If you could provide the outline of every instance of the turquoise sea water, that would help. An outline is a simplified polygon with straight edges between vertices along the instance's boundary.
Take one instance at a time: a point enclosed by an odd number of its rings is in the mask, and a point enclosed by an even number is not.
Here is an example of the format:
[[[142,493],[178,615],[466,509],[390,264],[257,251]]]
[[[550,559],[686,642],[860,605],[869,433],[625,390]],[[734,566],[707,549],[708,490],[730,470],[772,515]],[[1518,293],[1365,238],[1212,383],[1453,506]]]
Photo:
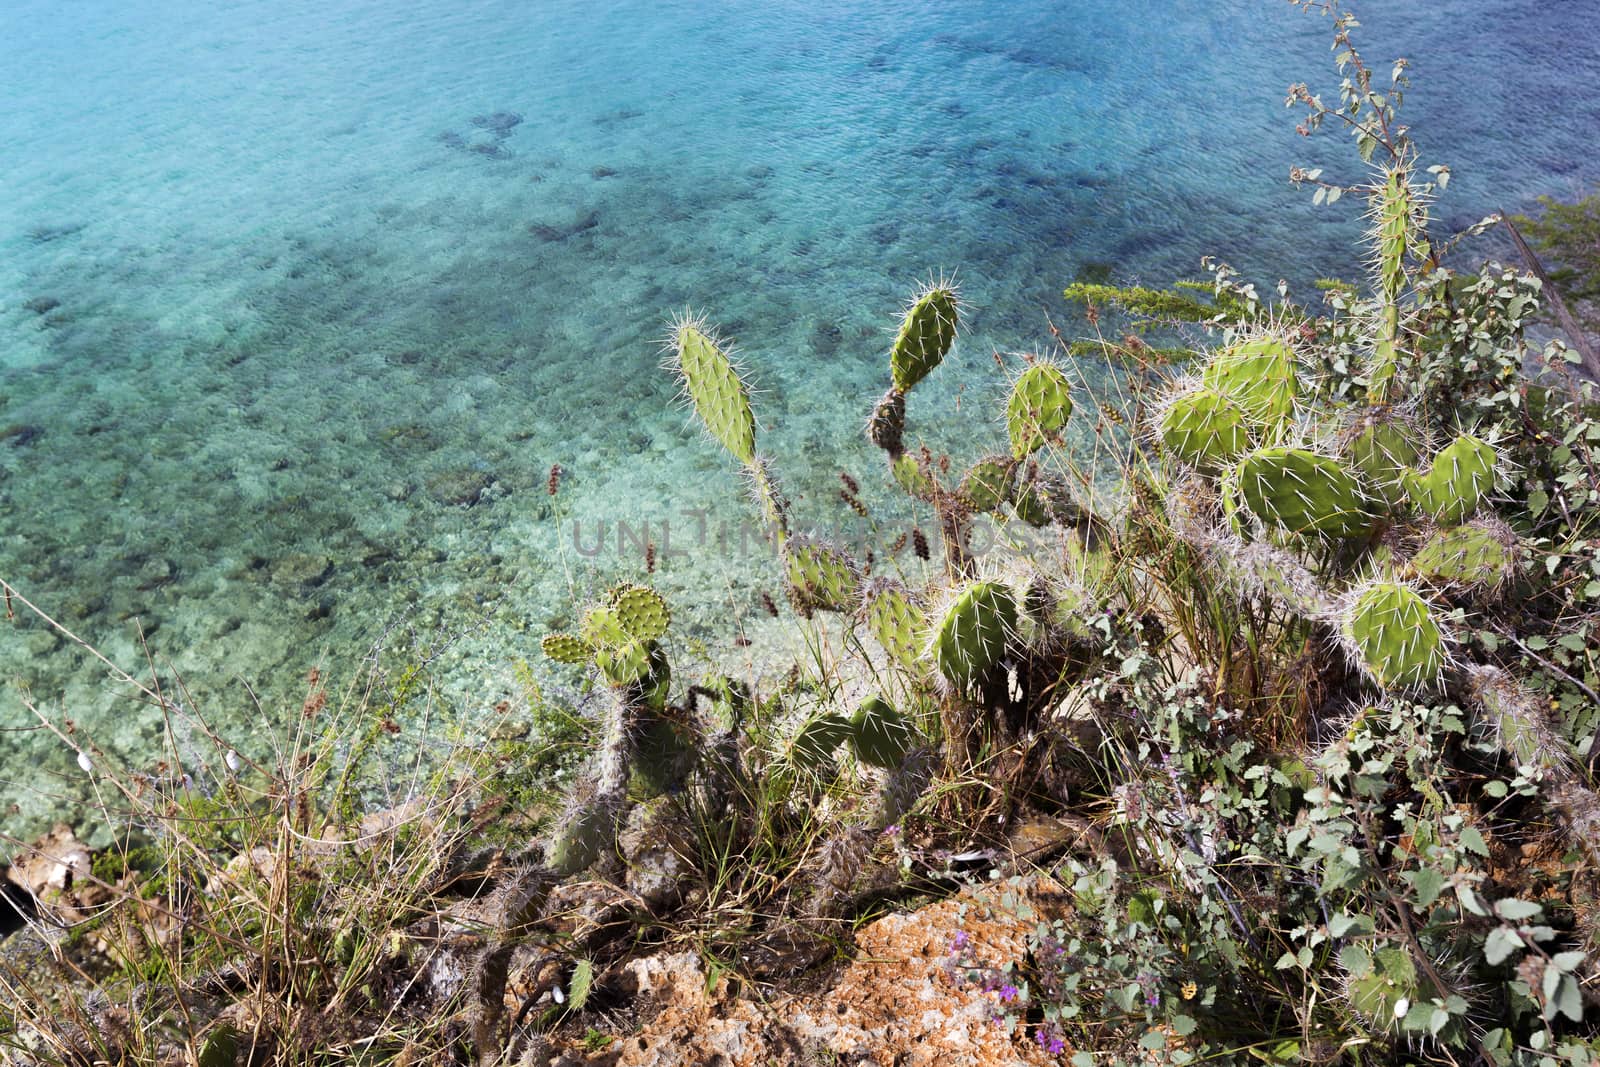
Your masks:
[[[1085,268],[1156,283],[1195,273],[1202,254],[1220,254],[1260,284],[1353,272],[1354,205],[1318,210],[1284,181],[1291,163],[1323,163],[1353,181],[1361,171],[1340,135],[1301,140],[1281,102],[1290,81],[1335,94],[1326,23],[1277,0],[707,2],[245,0],[235,3],[7,0],[0,26],[0,576],[136,674],[149,652],[244,747],[262,743],[278,708],[296,707],[313,664],[346,676],[375,643],[419,641],[437,679],[470,712],[514,693],[513,667],[585,589],[644,568],[618,521],[689,552],[661,558],[657,581],[679,607],[678,638],[723,639],[741,625],[763,646],[757,591],[777,586],[764,551],[715,542],[716,529],[745,517],[737,479],[676,406],[656,348],[670,314],[693,304],[735,336],[761,386],[762,439],[813,521],[843,522],[836,472],[881,480],[857,427],[884,379],[885,332],[917,279],[954,269],[973,308],[968,332],[913,414],[936,440],[970,437],[956,410],[994,397],[990,355],[1047,341],[1045,312],[1075,331],[1058,290]],[[1439,215],[1460,225],[1542,194],[1575,195],[1600,177],[1597,33],[1592,0],[1391,0],[1371,3],[1361,43],[1376,63],[1411,56],[1417,85],[1406,107],[1427,157],[1456,171]],[[22,615],[0,628],[0,728],[28,727],[27,699],[138,763],[160,733],[156,714],[124,699],[95,661]],[[0,796],[19,805],[5,828],[21,834],[85,788],[64,747],[38,731],[0,733]],[[570,545],[573,522],[586,549],[605,522],[606,550],[587,560]],[[567,471],[559,498],[544,493],[551,463]]]

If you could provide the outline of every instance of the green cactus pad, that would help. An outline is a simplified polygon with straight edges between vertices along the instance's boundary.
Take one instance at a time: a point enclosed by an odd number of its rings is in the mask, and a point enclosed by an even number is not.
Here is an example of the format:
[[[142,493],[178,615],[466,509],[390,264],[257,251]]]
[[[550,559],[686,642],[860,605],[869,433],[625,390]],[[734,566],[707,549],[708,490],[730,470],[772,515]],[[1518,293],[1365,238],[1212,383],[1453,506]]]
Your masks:
[[[891,473],[895,481],[910,495],[919,499],[930,499],[934,494],[936,485],[932,476],[912,454],[905,453],[893,459],[891,463]]]
[[[902,393],[907,392],[938,366],[948,352],[956,336],[959,314],[957,298],[953,288],[934,285],[918,295],[907,310],[891,351],[891,375],[894,388]]]
[[[982,513],[993,512],[1009,499],[1017,465],[1010,457],[995,456],[978,460],[964,475],[958,491],[963,503],[973,511]]]
[[[1020,520],[1035,528],[1041,528],[1050,524],[1055,517],[1047,501],[1050,497],[1048,490],[1041,490],[1037,479],[1018,479],[1013,488],[1010,502]]]
[[[918,660],[918,654],[924,643],[927,621],[923,612],[913,601],[905,589],[896,582],[875,580],[866,589],[864,595],[864,621],[879,643],[892,658],[907,668],[914,668]]]
[[[641,702],[653,706],[662,706],[665,702],[670,685],[671,669],[664,651],[654,642],[630,641],[616,645],[598,648],[595,655],[595,663],[608,683],[620,689],[637,690]]]
[[[860,601],[859,569],[853,560],[840,549],[808,537],[797,536],[790,539],[784,549],[784,560],[791,598],[797,611],[805,617],[815,610],[852,612]]]
[[[890,769],[898,767],[918,736],[917,729],[909,719],[880,697],[872,695],[861,704],[850,721],[849,741],[858,761],[881,768]]]
[[[612,611],[624,629],[635,639],[645,641],[658,639],[665,634],[670,623],[671,614],[665,599],[654,590],[636,585],[622,585],[613,590],[610,599]]]
[[[1244,408],[1218,389],[1201,386],[1184,390],[1169,399],[1157,417],[1157,427],[1163,445],[1181,460],[1204,470],[1231,459],[1248,449],[1251,443]]]
[[[1493,446],[1474,436],[1463,433],[1437,454],[1427,472],[1409,472],[1405,477],[1405,487],[1412,502],[1440,523],[1452,524],[1459,523],[1476,510],[1483,499],[1494,490],[1498,457]]]
[[[1405,474],[1420,458],[1418,434],[1409,424],[1399,419],[1364,416],[1345,432],[1341,456],[1352,469],[1360,475],[1374,496],[1382,500],[1392,509],[1406,503]]]
[[[1204,387],[1226,395],[1237,403],[1251,422],[1271,431],[1279,429],[1293,414],[1298,386],[1296,363],[1293,351],[1283,339],[1268,335],[1239,343],[1222,350],[1214,356],[1202,372],[1201,381]]]
[[[1007,408],[1006,421],[1013,456],[1019,460],[1024,459],[1058,436],[1067,423],[1073,409],[1069,383],[1060,369],[1051,364],[1040,362],[1030,367],[1014,382]]]
[[[630,766],[632,792],[649,797],[659,796],[680,785],[691,771],[699,754],[695,731],[669,715],[656,712],[647,712],[641,715],[630,733],[634,751]]]
[[[1447,1039],[1460,1027],[1459,1019],[1452,1015],[1441,1028],[1434,1024],[1435,1001],[1443,1002],[1452,991],[1439,987],[1419,968],[1409,952],[1397,945],[1383,943],[1372,949],[1358,943],[1345,946],[1338,957],[1346,970],[1346,995],[1352,1007],[1374,1028],[1394,1035],[1411,1034]]]
[[[830,713],[809,721],[796,733],[789,746],[789,758],[795,765],[808,769],[814,769],[826,763],[850,736],[852,728],[850,722],[841,715]]]
[[[1516,534],[1499,522],[1473,522],[1435,531],[1419,549],[1410,562],[1419,575],[1433,582],[1480,588],[1494,588],[1510,577],[1515,565]]]
[[[634,642],[636,638],[628,630],[614,609],[609,605],[597,605],[586,612],[580,624],[580,635],[582,640],[597,649],[615,647]]]
[[[1409,586],[1395,581],[1373,581],[1351,598],[1340,627],[1348,646],[1373,679],[1386,689],[1405,688],[1429,685],[1437,678],[1447,662],[1446,637],[1425,600]]]
[[[1288,532],[1305,536],[1352,537],[1366,532],[1372,524],[1371,504],[1356,480],[1338,461],[1303,449],[1277,447],[1257,450],[1243,458],[1223,479],[1224,508],[1233,516],[1241,504],[1261,522]]]
[[[755,425],[747,391],[730,359],[698,321],[680,323],[674,331],[673,346],[678,371],[699,418],[711,435],[742,463],[749,464],[755,459]]]
[[[957,686],[970,687],[1003,658],[1012,635],[1018,631],[1018,609],[1013,595],[1005,585],[991,581],[974,581],[959,590],[941,618],[933,634],[929,652],[941,676]]]
[[[591,803],[582,805],[568,814],[554,833],[546,849],[545,863],[558,877],[569,877],[589,867],[608,849],[614,846],[620,807],[612,798],[598,797]]]
[[[541,643],[542,650],[547,657],[558,662],[579,665],[589,663],[594,655],[594,648],[583,640],[569,634],[557,633],[545,636]]]
[[[904,393],[892,387],[880,400],[869,417],[866,429],[869,441],[887,452],[892,459],[898,459],[904,452],[903,441],[906,419],[906,398]]]

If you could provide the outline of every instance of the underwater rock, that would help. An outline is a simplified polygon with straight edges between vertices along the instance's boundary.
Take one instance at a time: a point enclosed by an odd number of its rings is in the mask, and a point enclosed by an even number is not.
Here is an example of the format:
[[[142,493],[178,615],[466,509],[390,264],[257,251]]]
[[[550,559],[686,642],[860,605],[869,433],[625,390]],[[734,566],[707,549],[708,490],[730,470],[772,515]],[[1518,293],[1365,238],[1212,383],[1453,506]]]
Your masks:
[[[843,340],[843,332],[837,323],[830,320],[819,320],[814,325],[810,335],[810,343],[815,353],[822,358],[830,358],[836,354]]]
[[[61,300],[51,296],[39,296],[26,301],[22,307],[36,315],[43,315],[61,306]]]
[[[332,560],[324,555],[312,553],[292,553],[279,558],[270,568],[270,577],[273,582],[281,586],[305,589],[320,585],[329,575],[333,568]]]
[[[175,569],[171,561],[159,556],[148,559],[139,569],[134,578],[136,587],[141,590],[149,590],[168,583],[173,580]]]
[[[85,228],[85,223],[72,223],[55,225],[41,225],[30,228],[27,232],[27,237],[32,243],[39,244],[49,243],[78,233]]]
[[[15,448],[26,447],[43,435],[44,431],[42,427],[31,424],[14,424],[0,429],[0,440]]]
[[[474,153],[494,159],[504,159],[510,157],[510,153],[496,143],[481,142],[471,144],[469,150]]]
[[[461,467],[435,472],[425,480],[425,490],[430,498],[443,505],[469,507],[477,503],[484,492],[494,480],[493,476],[486,472],[469,467]]]
[[[599,221],[598,211],[590,211],[572,222],[564,225],[530,224],[528,232],[546,242],[559,242],[596,227]]]
[[[470,123],[475,127],[486,130],[503,139],[509,135],[513,129],[524,121],[523,116],[514,112],[498,111],[490,114],[473,116]]]
[[[591,177],[597,180],[617,176],[619,172],[615,169],[607,166],[595,166],[591,171]]]
[[[464,137],[455,131],[447,130],[437,134],[437,140],[447,147],[460,150],[466,148],[466,142]]]

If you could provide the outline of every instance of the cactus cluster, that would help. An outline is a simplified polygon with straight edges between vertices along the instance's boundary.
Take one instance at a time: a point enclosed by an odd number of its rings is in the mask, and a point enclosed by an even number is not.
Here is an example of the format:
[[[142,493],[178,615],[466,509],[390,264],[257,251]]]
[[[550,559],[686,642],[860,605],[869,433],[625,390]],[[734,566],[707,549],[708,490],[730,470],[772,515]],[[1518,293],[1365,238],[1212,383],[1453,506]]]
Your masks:
[[[1490,499],[1501,473],[1498,453],[1484,438],[1463,432],[1430,456],[1418,430],[1403,416],[1389,411],[1354,411],[1306,400],[1293,348],[1287,339],[1258,332],[1247,341],[1220,349],[1195,376],[1175,381],[1153,413],[1149,440],[1219,502],[1221,527],[1192,517],[1183,520],[1185,534],[1251,591],[1266,594],[1295,614],[1329,625],[1364,674],[1384,688],[1415,689],[1438,684],[1450,663],[1451,636],[1444,622],[1452,593],[1495,590],[1509,578],[1517,562],[1516,535],[1492,519],[1469,520]],[[1393,550],[1404,543],[1418,546],[1408,559]]]

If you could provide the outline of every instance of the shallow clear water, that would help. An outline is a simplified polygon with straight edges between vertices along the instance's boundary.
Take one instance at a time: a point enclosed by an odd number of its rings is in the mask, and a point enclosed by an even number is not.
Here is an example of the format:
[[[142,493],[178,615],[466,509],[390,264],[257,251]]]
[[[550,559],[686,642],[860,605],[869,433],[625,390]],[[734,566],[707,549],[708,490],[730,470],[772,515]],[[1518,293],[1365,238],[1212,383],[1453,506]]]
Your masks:
[[[8,0],[0,25],[0,575],[130,670],[145,662],[137,637],[243,745],[297,695],[312,664],[347,667],[392,625],[456,638],[432,663],[436,676],[469,711],[510,695],[513,664],[567,614],[574,594],[644,567],[617,520],[690,552],[662,558],[657,580],[681,610],[676,636],[721,639],[742,624],[762,643],[757,590],[777,585],[761,546],[717,545],[714,532],[745,517],[738,479],[677,408],[656,351],[669,314],[694,304],[736,337],[758,382],[765,443],[812,521],[844,522],[836,471],[882,481],[856,429],[884,379],[885,333],[918,278],[956,269],[974,310],[957,359],[919,394],[913,417],[935,439],[972,438],[956,411],[995,395],[989,352],[1041,345],[1048,313],[1074,330],[1058,290],[1086,267],[1153,282],[1195,273],[1200,255],[1220,254],[1260,283],[1353,272],[1354,205],[1316,210],[1284,180],[1291,163],[1324,161],[1353,181],[1361,170],[1338,134],[1300,141],[1281,99],[1292,80],[1334,94],[1326,23],[1277,0],[914,3],[892,0],[608,3],[310,0],[61,4]],[[1597,178],[1600,64],[1591,3],[1551,0],[1373,3],[1361,41],[1375,62],[1409,54],[1418,84],[1407,106],[1425,153],[1456,168],[1442,217],[1464,223],[1546,192],[1572,195]],[[0,630],[0,727],[28,726],[25,697],[51,715],[70,714],[135,761],[158,733],[86,655],[21,618]],[[22,833],[83,789],[63,747],[39,733],[3,735],[0,794],[21,805],[6,827]],[[571,548],[574,520],[586,549],[606,521],[607,550],[588,560]],[[568,474],[554,503],[545,493],[546,470],[558,461]]]

